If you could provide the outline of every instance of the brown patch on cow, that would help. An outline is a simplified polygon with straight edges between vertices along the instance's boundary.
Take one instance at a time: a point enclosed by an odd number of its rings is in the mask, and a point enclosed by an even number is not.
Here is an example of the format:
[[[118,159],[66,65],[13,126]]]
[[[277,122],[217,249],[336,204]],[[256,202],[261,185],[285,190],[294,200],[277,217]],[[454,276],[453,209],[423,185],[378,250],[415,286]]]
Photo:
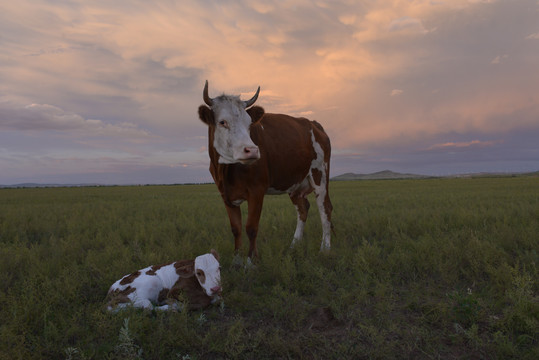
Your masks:
[[[127,276],[126,276],[120,281],[120,285],[124,285],[132,283],[141,273],[140,271],[136,271]]]
[[[213,112],[210,108],[204,105],[201,105],[198,110],[198,112],[200,120],[209,126],[215,126],[215,121],[214,117]]]
[[[206,279],[205,272],[203,270],[199,269],[196,271],[196,275],[200,283],[200,284],[204,284]]]
[[[130,285],[123,290],[116,289],[112,291],[109,292],[107,297],[109,298],[109,306],[113,307],[118,304],[121,303],[127,303],[131,301],[128,296],[130,294],[136,291],[136,289],[131,287]]]
[[[311,169],[311,172],[314,183],[318,186],[322,185],[321,184],[323,172],[316,168],[312,168],[314,169]]]
[[[164,303],[169,296],[170,289],[166,288],[164,288],[159,292],[158,297],[157,301],[159,305],[160,304]]]
[[[246,110],[248,114],[251,118],[253,123],[259,121],[263,116],[265,112],[265,111],[262,107],[258,106],[254,106],[247,110]]]
[[[194,260],[182,260],[175,262],[174,265],[177,274],[181,277],[190,277],[194,276]]]
[[[151,276],[155,276],[156,275],[156,271],[158,270],[154,270],[154,268],[153,267],[144,274]]]
[[[156,271],[157,271],[163,267],[166,266],[170,265],[172,263],[168,263],[164,264],[158,265],[153,265],[150,270],[149,270],[144,274],[152,276],[156,275]]]
[[[206,294],[204,290],[201,286],[197,279],[193,276],[194,277],[181,277],[172,288],[169,293],[169,297],[174,298],[178,298],[182,292],[188,300],[188,305],[190,310],[194,310],[201,309],[208,307],[211,303],[212,298]]]

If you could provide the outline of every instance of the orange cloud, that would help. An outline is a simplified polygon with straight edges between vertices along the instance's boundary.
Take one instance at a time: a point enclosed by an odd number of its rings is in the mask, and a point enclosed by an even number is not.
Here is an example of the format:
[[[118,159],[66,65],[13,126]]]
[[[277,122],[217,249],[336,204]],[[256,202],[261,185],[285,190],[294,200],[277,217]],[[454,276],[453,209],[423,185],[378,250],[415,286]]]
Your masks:
[[[482,147],[488,147],[505,142],[502,140],[484,141],[476,140],[465,142],[449,142],[440,144],[436,144],[427,149],[430,150],[443,149],[458,148]]]

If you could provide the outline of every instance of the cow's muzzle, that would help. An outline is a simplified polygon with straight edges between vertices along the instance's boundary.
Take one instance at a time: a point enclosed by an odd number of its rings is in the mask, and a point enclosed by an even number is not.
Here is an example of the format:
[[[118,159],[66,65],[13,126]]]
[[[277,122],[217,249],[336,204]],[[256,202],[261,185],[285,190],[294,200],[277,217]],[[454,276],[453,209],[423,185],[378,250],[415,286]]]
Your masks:
[[[242,157],[238,160],[242,163],[245,164],[249,164],[254,162],[260,158],[260,154],[259,149],[257,146],[246,146],[248,147],[244,147]]]

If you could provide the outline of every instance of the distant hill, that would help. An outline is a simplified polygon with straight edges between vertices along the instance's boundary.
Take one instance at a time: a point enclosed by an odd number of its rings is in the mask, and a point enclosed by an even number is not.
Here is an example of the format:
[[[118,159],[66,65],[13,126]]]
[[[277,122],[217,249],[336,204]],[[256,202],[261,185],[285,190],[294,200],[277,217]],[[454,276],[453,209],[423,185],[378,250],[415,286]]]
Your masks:
[[[498,173],[490,172],[478,173],[458,174],[442,176],[431,176],[403,173],[399,173],[388,170],[368,174],[363,174],[347,173],[331,178],[330,180],[338,181],[361,180],[379,180],[402,179],[416,179],[439,178],[469,178],[492,177],[524,177],[528,176],[535,177],[539,176],[539,171],[526,173]]]
[[[403,179],[417,179],[440,178],[470,178],[493,177],[539,177],[539,171],[534,172],[522,173],[487,172],[481,173],[475,173],[459,174],[440,176],[431,176],[415,174],[393,172],[389,170],[382,171],[368,174],[363,174],[347,173],[333,177],[329,180],[336,181],[367,180],[380,180]],[[18,183],[20,184],[4,185],[0,185],[0,189],[5,188],[44,188],[67,187],[90,187],[113,186],[146,186],[143,184],[108,184],[108,185],[96,183],[64,184],[58,184],[52,183],[48,184],[44,183]],[[162,184],[146,184],[149,185],[194,185],[199,183],[176,183],[172,184],[164,183]]]
[[[377,172],[369,174],[360,174],[348,173],[344,174],[331,178],[331,180],[339,181],[354,180],[373,180],[396,179],[417,179],[432,178],[429,176],[414,174],[399,173],[388,170],[383,171]]]
[[[0,188],[42,188],[65,187],[85,187],[98,186],[102,186],[104,185],[90,183],[76,184],[56,184],[36,183],[18,183],[20,184],[4,185],[0,185]]]

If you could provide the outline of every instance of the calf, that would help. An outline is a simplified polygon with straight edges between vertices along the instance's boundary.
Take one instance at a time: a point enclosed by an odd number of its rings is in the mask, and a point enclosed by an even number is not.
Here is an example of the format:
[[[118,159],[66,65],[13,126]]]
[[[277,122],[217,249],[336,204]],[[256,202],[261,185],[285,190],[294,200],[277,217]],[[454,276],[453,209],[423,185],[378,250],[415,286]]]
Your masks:
[[[188,300],[189,309],[202,309],[219,300],[221,292],[219,256],[213,248],[210,253],[199,256],[192,260],[182,260],[167,264],[150,266],[127,275],[114,283],[108,291],[109,303],[107,307],[110,311],[124,308],[129,305],[149,309],[169,310],[178,308],[176,300],[180,292],[184,292]]]

